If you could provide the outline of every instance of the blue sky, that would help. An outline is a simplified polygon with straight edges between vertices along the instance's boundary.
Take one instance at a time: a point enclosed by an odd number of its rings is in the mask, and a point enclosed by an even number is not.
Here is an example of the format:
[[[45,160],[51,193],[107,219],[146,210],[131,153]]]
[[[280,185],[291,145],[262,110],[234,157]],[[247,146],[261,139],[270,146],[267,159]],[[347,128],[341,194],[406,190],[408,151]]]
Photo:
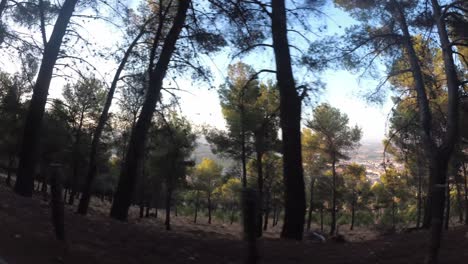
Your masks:
[[[368,105],[360,94],[366,90],[373,89],[376,85],[376,81],[361,79],[357,76],[345,71],[337,70],[328,70],[321,76],[327,88],[319,95],[313,95],[312,101],[327,102],[347,114],[352,125],[356,124],[363,129],[363,141],[372,142],[380,141],[384,138],[388,114],[392,106],[389,98],[381,105]],[[222,116],[216,89],[222,83],[226,76],[228,64],[237,62],[240,58],[231,58],[227,51],[223,53],[208,57],[204,57],[203,61],[210,66],[214,76],[213,82],[209,84],[199,83],[192,84],[190,79],[179,79],[178,83],[185,91],[176,93],[180,98],[180,104],[183,114],[189,118],[195,125],[202,125],[206,124],[220,128],[224,128],[224,121]],[[326,16],[319,18],[311,18],[308,24],[318,24],[327,25],[327,30],[322,33],[335,34],[339,33],[355,22],[345,13],[336,9],[330,3],[325,10]],[[100,47],[112,48],[113,44],[120,39],[120,30],[111,27],[103,22],[93,21],[85,27],[86,33],[90,39]],[[271,50],[257,50],[251,54],[241,59],[245,62],[250,64],[257,70],[265,68],[275,69]],[[95,64],[100,74],[108,79],[113,75],[117,66],[114,61],[103,61],[96,60]],[[50,93],[51,97],[60,97],[61,91],[64,81],[56,78],[51,85]],[[304,106],[303,118],[309,118],[313,106]],[[302,47],[307,47],[301,41],[290,35],[290,41]],[[272,75],[262,75],[261,80],[265,81],[276,78]],[[298,70],[295,76],[299,79],[303,78]],[[213,85],[215,89],[209,89]],[[311,35],[312,39],[317,37]]]

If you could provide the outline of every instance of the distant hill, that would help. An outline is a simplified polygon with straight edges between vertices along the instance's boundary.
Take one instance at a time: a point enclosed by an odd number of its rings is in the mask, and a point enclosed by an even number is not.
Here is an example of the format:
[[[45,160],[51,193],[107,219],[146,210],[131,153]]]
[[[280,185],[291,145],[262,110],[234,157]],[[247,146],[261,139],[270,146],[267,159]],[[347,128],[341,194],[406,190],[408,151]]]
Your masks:
[[[215,154],[212,152],[209,144],[204,137],[202,137],[197,139],[197,145],[194,151],[192,156],[195,160],[196,164],[200,163],[203,158],[207,158],[211,159],[215,161],[219,164],[223,166],[223,168],[229,168],[235,164],[235,162],[231,159],[222,157],[219,155]]]

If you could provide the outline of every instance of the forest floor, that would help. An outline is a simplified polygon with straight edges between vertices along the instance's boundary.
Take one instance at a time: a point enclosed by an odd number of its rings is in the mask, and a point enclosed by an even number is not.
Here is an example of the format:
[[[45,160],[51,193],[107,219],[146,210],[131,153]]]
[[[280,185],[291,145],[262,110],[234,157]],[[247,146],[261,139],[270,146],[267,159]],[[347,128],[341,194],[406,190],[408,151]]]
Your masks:
[[[219,223],[210,225],[204,224],[207,219],[200,219],[201,224],[193,224],[190,219],[182,217],[173,217],[172,231],[166,231],[160,218],[146,218],[140,221],[136,216],[137,209],[132,209],[129,224],[112,220],[107,215],[109,204],[95,201],[89,216],[85,217],[75,214],[71,207],[66,208],[66,228],[67,244],[56,241],[52,230],[48,203],[41,200],[38,195],[33,199],[24,198],[16,195],[8,188],[2,184],[0,188],[0,256],[10,264],[43,264],[47,263],[94,264],[133,263],[137,264],[154,263],[202,263],[206,264],[217,263],[243,263],[245,252],[245,243],[241,241],[239,233],[240,227],[235,225],[231,226]],[[327,264],[366,263],[371,264],[409,263],[413,264],[422,263],[427,249],[428,232],[420,231],[404,234],[368,237],[362,240],[343,243],[335,243],[331,242],[321,243],[286,241],[277,238],[279,228],[267,232],[266,237],[259,241],[261,259],[260,263],[284,264],[291,263],[316,263]],[[468,255],[468,228],[458,227],[450,230],[444,236],[441,253],[440,263],[467,263]]]

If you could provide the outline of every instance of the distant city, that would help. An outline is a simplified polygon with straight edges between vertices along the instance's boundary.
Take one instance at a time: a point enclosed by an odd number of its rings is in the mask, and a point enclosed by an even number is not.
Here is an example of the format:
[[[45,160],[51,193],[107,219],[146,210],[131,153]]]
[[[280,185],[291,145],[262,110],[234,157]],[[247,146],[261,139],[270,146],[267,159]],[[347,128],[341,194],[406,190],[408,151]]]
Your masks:
[[[380,180],[380,175],[385,171],[382,165],[383,159],[383,153],[384,147],[381,142],[362,142],[359,148],[349,153],[350,159],[346,160],[340,161],[340,165],[344,165],[354,163],[366,166],[366,177],[373,183]],[[194,152],[193,157],[196,163],[200,163],[203,158],[209,158],[214,160],[220,164],[226,169],[234,164],[232,160],[221,157],[212,153],[209,145],[205,139],[199,139],[197,147]],[[400,164],[396,164],[397,168],[401,166]],[[391,158],[391,157],[387,155],[387,160]]]

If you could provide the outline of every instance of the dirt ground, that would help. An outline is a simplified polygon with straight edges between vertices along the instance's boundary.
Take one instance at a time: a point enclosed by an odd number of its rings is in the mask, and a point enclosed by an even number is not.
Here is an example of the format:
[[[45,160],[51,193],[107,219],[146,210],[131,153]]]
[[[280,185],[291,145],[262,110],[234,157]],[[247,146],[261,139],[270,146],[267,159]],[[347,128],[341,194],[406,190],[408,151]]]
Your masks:
[[[85,217],[74,214],[72,208],[66,209],[66,228],[67,244],[60,243],[55,240],[50,222],[49,205],[38,198],[29,199],[18,196],[5,186],[0,185],[0,256],[10,264],[81,263],[98,263],[102,264],[125,263],[143,264],[148,263],[243,263],[246,251],[244,242],[240,239],[239,226],[219,223],[208,225],[204,219],[200,219],[201,224],[193,224],[190,219],[182,217],[173,217],[173,231],[165,231],[162,220],[153,218],[141,220],[136,218],[137,208],[132,209],[129,223],[118,222],[107,217],[108,204],[95,201],[89,216]],[[259,241],[261,259],[260,263],[321,263],[325,264],[378,263],[423,263],[427,247],[428,234],[422,231],[386,236],[374,236],[357,231],[348,235],[354,242],[339,244],[330,242],[318,244],[306,241],[301,242],[278,240],[279,227],[268,232],[265,238]],[[458,227],[449,231],[444,237],[440,263],[468,263],[468,250],[467,227]]]

